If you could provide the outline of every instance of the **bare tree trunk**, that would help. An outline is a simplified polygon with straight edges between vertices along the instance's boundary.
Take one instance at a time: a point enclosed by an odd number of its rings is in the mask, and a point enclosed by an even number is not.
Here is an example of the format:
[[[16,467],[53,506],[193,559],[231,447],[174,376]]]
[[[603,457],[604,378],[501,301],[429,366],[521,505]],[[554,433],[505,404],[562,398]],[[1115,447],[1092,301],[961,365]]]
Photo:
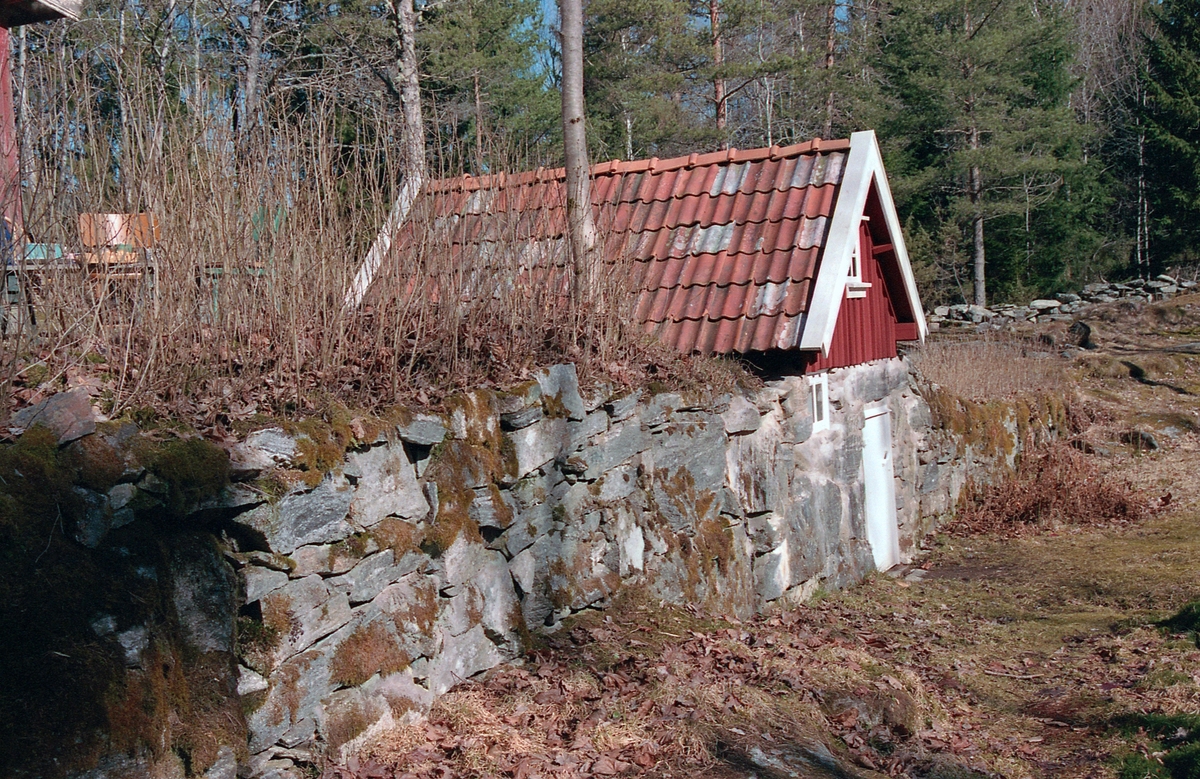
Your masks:
[[[832,136],[834,105],[834,89],[832,81],[836,40],[835,36],[836,30],[836,0],[830,0],[827,11],[826,26],[826,52],[824,64],[827,78],[830,82],[826,105],[826,118],[822,137],[828,138]]]
[[[424,129],[421,107],[418,65],[416,43],[416,16],[412,0],[392,0],[398,47],[398,68],[400,75],[400,92],[404,122],[403,139],[406,178],[423,182],[426,174],[426,159]]]
[[[479,72],[475,71],[473,75],[474,100],[475,116],[475,142],[476,168],[478,172],[483,173],[483,164],[484,160],[483,145],[483,118],[480,79]]]
[[[987,306],[984,235],[984,219],[982,209],[982,181],[981,170],[977,164],[972,164],[969,170],[969,198],[972,206],[974,294],[974,305]],[[978,128],[971,127],[968,144],[973,151],[977,151],[979,147],[979,137]]]
[[[25,26],[20,26],[17,33],[18,45],[15,79],[18,92],[17,109],[17,118],[20,135],[20,160],[23,179],[28,181],[30,190],[36,193],[38,188],[38,168],[35,164],[33,143],[32,118],[29,111],[27,57],[27,39]]]
[[[629,160],[633,159],[633,149],[632,120],[627,110],[623,116],[624,120],[625,134],[625,158]]]
[[[727,110],[726,83],[724,77],[720,75],[723,64],[723,43],[720,22],[720,0],[709,0],[710,25],[713,50],[713,62],[716,73],[713,80],[716,128],[721,137],[722,148],[728,149],[729,141],[725,134],[727,126]]]
[[[249,25],[249,32],[247,40],[247,64],[245,90],[245,101],[246,121],[253,124],[257,119],[263,50],[264,46],[264,22],[261,0],[251,0],[248,13]]]
[[[591,207],[590,178],[586,141],[583,89],[583,17],[581,0],[559,0],[562,35],[562,114],[564,141],[568,227],[575,272],[573,288],[577,301],[593,286],[592,252],[596,241],[596,229]]]
[[[201,59],[201,34],[198,13],[198,0],[192,0],[190,22],[193,47],[193,75],[194,81],[192,89],[192,109],[194,114],[199,116],[203,109],[203,102],[201,98],[201,75],[200,71]]]
[[[405,220],[424,183],[427,171],[426,163],[425,132],[422,114],[416,40],[416,16],[412,0],[388,0],[395,28],[397,65],[399,76],[399,92],[403,117],[402,140],[404,155],[403,182],[398,196],[384,224],[364,259],[344,298],[343,310],[347,311],[360,305],[391,245],[392,239]]]
[[[1148,204],[1146,189],[1145,133],[1139,112],[1136,122],[1138,127],[1137,144],[1138,165],[1137,182],[1137,216],[1136,261],[1139,278],[1149,278],[1149,249]],[[1137,98],[1141,107],[1145,107],[1145,93],[1138,84]]]

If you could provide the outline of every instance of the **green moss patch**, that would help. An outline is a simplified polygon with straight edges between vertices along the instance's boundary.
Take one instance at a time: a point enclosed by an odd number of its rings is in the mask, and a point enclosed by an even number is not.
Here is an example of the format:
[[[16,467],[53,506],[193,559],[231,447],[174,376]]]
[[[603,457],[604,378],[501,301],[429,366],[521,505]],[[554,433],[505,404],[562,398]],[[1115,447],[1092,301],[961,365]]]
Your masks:
[[[201,499],[215,495],[228,483],[230,470],[228,455],[221,449],[207,440],[198,437],[170,440],[145,455],[149,469],[168,484],[169,490],[166,508],[171,515],[180,516]]]

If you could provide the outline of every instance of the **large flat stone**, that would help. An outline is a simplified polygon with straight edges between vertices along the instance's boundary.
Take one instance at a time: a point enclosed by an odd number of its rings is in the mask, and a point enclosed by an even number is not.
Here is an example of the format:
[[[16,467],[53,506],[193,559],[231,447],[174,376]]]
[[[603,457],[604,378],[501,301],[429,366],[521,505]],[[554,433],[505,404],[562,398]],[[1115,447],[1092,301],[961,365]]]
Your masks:
[[[562,418],[546,418],[537,423],[519,430],[515,430],[508,434],[514,446],[518,466],[517,479],[522,478],[538,468],[552,461],[569,447],[567,420]]]
[[[543,400],[551,399],[561,405],[568,418],[576,421],[583,420],[587,412],[580,392],[576,367],[572,364],[552,366],[539,371],[534,377],[540,387]]]
[[[442,419],[434,415],[416,415],[408,424],[397,425],[397,431],[402,440],[414,444],[424,446],[431,446],[444,440],[448,430]]]
[[[258,600],[264,596],[286,585],[289,580],[287,573],[255,565],[248,565],[241,570],[245,593],[245,602],[250,603]]]
[[[327,586],[335,591],[345,593],[352,605],[372,600],[387,586],[416,571],[427,558],[419,552],[409,552],[396,559],[393,550],[387,549],[363,560],[347,573],[326,580]]]
[[[354,520],[366,527],[371,527],[390,515],[408,519],[420,519],[428,514],[430,507],[417,478],[414,464],[410,462],[404,448],[398,445],[383,444],[372,447],[364,452],[355,452],[348,455],[347,460],[360,475],[356,492],[350,507],[350,513]]]
[[[322,711],[322,701],[328,697],[334,688],[330,678],[330,666],[333,654],[339,644],[338,640],[329,640],[284,662],[268,676],[269,689],[265,701],[246,716],[249,729],[249,752],[254,753],[262,752],[278,742],[295,724],[307,719],[315,721]]]
[[[266,503],[237,516],[234,521],[260,534],[271,551],[287,555],[301,545],[329,543],[343,539],[355,531],[353,527],[346,519],[356,493],[343,476],[329,475],[312,491],[288,493],[275,504]]]
[[[234,574],[210,537],[197,535],[178,539],[173,543],[170,558],[170,573],[172,588],[172,602],[181,632],[190,647],[200,652],[234,652],[234,625],[238,607]]]
[[[435,658],[431,658],[428,682],[428,688],[435,696],[443,694],[455,686],[486,670],[490,669],[512,658],[489,638],[481,624],[458,636],[447,636],[440,652]]]
[[[620,425],[615,425],[606,433],[595,437],[591,445],[584,448],[579,457],[586,465],[585,478],[590,480],[597,478],[614,467],[649,449],[652,442],[651,435],[644,429],[637,418],[633,418]]]
[[[330,590],[320,576],[314,575],[299,579],[291,580],[288,585],[267,595],[261,600],[264,623],[271,626],[287,626],[286,631],[282,631],[274,655],[276,663],[303,651],[321,639],[347,624],[353,616],[347,597],[344,592]]]
[[[96,422],[87,391],[81,387],[63,392],[57,393],[34,405],[18,411],[10,417],[10,428],[22,432],[36,425],[44,426],[54,434],[60,446],[95,432]]]
[[[297,440],[280,428],[268,428],[250,433],[245,440],[233,446],[230,451],[231,465],[235,471],[257,472],[275,467],[288,467],[293,461],[297,452]]]
[[[730,435],[738,435],[752,432],[758,429],[761,416],[756,406],[741,396],[734,395],[730,401],[729,408],[721,416],[726,433]]]

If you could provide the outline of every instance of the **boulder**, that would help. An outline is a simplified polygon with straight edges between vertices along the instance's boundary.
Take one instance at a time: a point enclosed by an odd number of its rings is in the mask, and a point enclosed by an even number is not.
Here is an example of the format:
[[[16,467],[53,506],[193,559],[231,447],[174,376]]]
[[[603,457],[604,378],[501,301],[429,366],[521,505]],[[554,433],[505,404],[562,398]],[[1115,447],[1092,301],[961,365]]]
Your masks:
[[[189,647],[200,652],[234,652],[234,626],[239,604],[236,597],[235,576],[211,538],[203,536],[193,536],[177,540],[172,546],[170,558],[170,570],[172,602],[179,627]]]
[[[352,605],[372,600],[387,586],[416,571],[426,559],[424,555],[415,551],[406,553],[397,560],[392,549],[387,549],[364,559],[347,573],[326,580],[327,586],[335,591],[345,593]]]
[[[245,594],[244,603],[251,603],[276,590],[287,584],[289,577],[287,573],[255,565],[248,565],[241,570]]]
[[[345,592],[330,591],[320,576],[314,575],[301,579],[291,580],[288,585],[265,596],[261,601],[264,623],[273,626],[289,626],[286,631],[280,631],[279,643],[273,652],[277,662],[302,652],[319,640],[348,623],[353,616]]]
[[[243,665],[238,665],[239,676],[236,690],[239,696],[244,696],[263,691],[268,689],[269,683],[265,677],[253,670]]]
[[[637,410],[637,406],[641,399],[643,392],[639,389],[632,392],[619,398],[611,400],[605,405],[612,422],[619,422],[629,418]]]
[[[562,418],[546,418],[537,423],[519,430],[515,430],[508,434],[515,450],[517,465],[517,479],[522,478],[538,468],[554,460],[568,445],[568,421]]]
[[[432,415],[421,414],[415,416],[409,423],[397,425],[397,433],[403,441],[413,444],[424,446],[431,446],[443,441],[448,431],[446,426],[440,418]]]
[[[14,433],[19,434],[36,425],[44,426],[54,434],[60,446],[95,432],[96,423],[89,396],[86,390],[82,387],[55,394],[36,404],[16,412],[10,419],[10,428]]]
[[[544,413],[540,405],[535,405],[511,412],[501,414],[501,425],[503,430],[519,430],[527,427],[539,421],[544,417]]]
[[[293,461],[297,452],[297,440],[280,428],[268,428],[250,433],[243,442],[234,445],[230,450],[231,469],[236,474],[255,474],[274,467],[288,467]]]
[[[361,546],[357,544],[338,543],[302,546],[291,553],[290,557],[294,564],[294,569],[290,572],[293,577],[299,578],[313,574],[337,575],[347,573],[367,555],[379,551],[379,546],[369,534]]]
[[[584,419],[586,410],[580,391],[576,369],[573,364],[551,366],[538,372],[534,377],[539,386],[544,404],[549,400],[553,405],[560,405],[568,418],[577,421]]]
[[[482,625],[477,626],[458,636],[447,636],[439,654],[430,660],[428,688],[435,696],[442,695],[456,685],[511,658],[489,638]]]
[[[731,398],[728,410],[721,415],[726,433],[730,435],[738,435],[753,432],[759,428],[761,417],[757,407],[744,398],[736,395]]]
[[[1047,311],[1059,308],[1062,304],[1060,300],[1041,299],[1030,301],[1029,307],[1039,312]]]

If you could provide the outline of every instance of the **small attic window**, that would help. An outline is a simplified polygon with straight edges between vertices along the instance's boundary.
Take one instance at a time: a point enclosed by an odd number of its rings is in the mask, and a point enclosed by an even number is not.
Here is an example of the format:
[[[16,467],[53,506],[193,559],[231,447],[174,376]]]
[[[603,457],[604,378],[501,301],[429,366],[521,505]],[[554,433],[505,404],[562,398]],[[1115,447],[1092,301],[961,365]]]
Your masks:
[[[864,283],[862,279],[862,260],[864,242],[866,237],[866,224],[869,220],[869,216],[863,215],[862,220],[862,226],[860,227],[858,240],[853,245],[846,287],[848,299],[858,299],[865,298],[868,290],[872,287],[870,283]]]
[[[827,383],[828,373],[822,373],[808,376],[811,415],[813,422],[813,433],[828,429],[830,424],[829,415],[828,382]]]

